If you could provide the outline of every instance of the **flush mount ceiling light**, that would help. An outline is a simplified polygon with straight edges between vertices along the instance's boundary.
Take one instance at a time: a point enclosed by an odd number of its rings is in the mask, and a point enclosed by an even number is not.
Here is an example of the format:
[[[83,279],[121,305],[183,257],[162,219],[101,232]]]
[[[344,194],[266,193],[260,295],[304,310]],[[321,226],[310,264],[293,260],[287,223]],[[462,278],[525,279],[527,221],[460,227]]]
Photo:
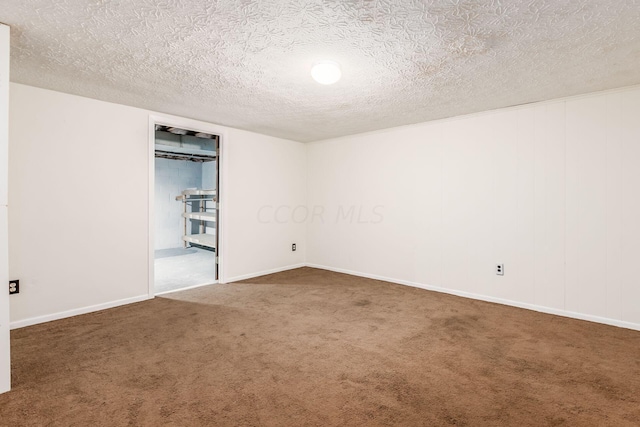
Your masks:
[[[314,64],[311,70],[311,75],[317,82],[325,85],[329,85],[334,83],[338,81],[341,77],[341,71],[339,66],[340,65],[333,61],[319,61]]]

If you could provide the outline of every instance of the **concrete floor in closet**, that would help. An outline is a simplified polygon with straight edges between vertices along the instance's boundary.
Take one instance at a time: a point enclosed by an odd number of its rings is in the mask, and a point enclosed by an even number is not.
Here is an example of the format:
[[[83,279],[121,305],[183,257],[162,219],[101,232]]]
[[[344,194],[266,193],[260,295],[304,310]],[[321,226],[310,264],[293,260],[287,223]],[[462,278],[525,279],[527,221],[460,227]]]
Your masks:
[[[209,284],[215,282],[215,252],[195,247],[188,248],[174,248],[158,250],[155,251],[155,277],[154,281],[156,294],[169,292],[193,286]]]

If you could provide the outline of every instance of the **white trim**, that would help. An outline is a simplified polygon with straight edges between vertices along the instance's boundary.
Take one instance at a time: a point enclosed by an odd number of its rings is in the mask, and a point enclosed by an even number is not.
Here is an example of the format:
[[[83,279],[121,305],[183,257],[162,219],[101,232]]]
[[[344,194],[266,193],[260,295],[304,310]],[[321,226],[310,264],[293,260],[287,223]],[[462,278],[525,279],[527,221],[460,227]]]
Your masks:
[[[155,249],[155,196],[155,120],[151,114],[149,118],[148,140],[149,138],[148,149],[148,207],[148,249],[147,253],[148,275],[148,294],[149,298],[153,298],[155,293],[154,283],[155,285]]]
[[[140,295],[140,296],[113,301],[106,303],[99,304],[70,310],[51,314],[42,316],[34,317],[22,320],[11,322],[10,327],[12,330],[38,324],[61,319],[108,309],[120,306],[143,301],[150,299],[149,295]]]
[[[325,266],[311,263],[307,263],[306,266],[355,276],[384,281],[407,286],[473,299],[526,309],[539,312],[598,323],[640,331],[640,324],[602,317],[531,304],[499,298],[434,286],[403,280],[396,279],[344,269]]]
[[[181,288],[166,291],[155,293],[155,296],[160,296],[173,293],[189,290],[212,285],[218,284],[218,281],[215,281],[215,282],[196,285],[193,285]]]
[[[11,380],[10,321],[10,304],[7,284],[9,280],[8,251],[9,246],[8,227],[8,159],[9,98],[10,50],[10,27],[0,22],[0,215],[2,219],[0,223],[0,342],[0,393],[8,392],[11,388]]]
[[[218,256],[218,283],[225,283],[225,276],[224,249],[227,247],[226,242],[226,220],[227,180],[225,175],[227,168],[228,157],[226,150],[228,144],[226,131],[221,131],[217,133],[219,135],[217,171],[218,177],[218,184],[219,188],[216,188],[218,200],[218,248],[216,248],[216,256]]]
[[[602,317],[563,310],[498,298],[439,287],[403,280],[395,279],[377,275],[358,272],[351,270],[331,267],[310,263],[301,263],[233,277],[227,283],[243,280],[304,267],[308,267],[320,269],[407,286],[478,300],[526,309],[539,312],[598,323],[640,331],[640,324]],[[11,330],[33,325],[94,312],[151,299],[154,296],[142,295],[134,297],[42,316],[11,322],[10,326]],[[218,281],[211,284],[197,285],[172,291],[162,292],[160,295],[222,283]]]
[[[223,147],[226,143],[227,131],[224,127],[201,121],[176,116],[153,113],[149,113],[148,147],[149,166],[148,189],[148,294],[149,298],[153,298],[155,294],[154,283],[155,276],[154,269],[155,225],[154,211],[155,195],[155,125],[158,124],[212,134],[219,136],[219,148],[218,157],[224,151]],[[224,247],[224,218],[226,194],[226,188],[224,188],[223,162],[227,163],[224,155],[219,158],[218,164],[219,168],[217,172],[219,176],[218,202],[219,206],[218,237],[218,246],[215,253],[218,258],[218,283],[224,283],[224,265],[223,261]]]
[[[309,266],[308,264],[304,263],[298,263],[300,264],[291,265],[277,268],[248,274],[233,277],[228,279],[225,283],[229,283],[237,281],[249,279],[257,277],[281,272]]]

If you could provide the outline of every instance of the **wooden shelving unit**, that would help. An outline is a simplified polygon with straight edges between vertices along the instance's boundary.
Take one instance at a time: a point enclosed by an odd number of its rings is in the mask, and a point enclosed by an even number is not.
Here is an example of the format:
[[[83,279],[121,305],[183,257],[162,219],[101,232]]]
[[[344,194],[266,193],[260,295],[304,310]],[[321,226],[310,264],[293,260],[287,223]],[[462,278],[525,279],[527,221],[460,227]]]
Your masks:
[[[182,239],[185,247],[193,244],[216,250],[217,246],[217,241],[216,226],[218,213],[217,208],[217,197],[216,190],[196,189],[186,189],[175,199],[183,203],[183,214],[182,214],[184,226]],[[194,221],[198,223],[199,233],[192,233],[193,226],[191,226]],[[206,225],[208,223],[213,225]]]

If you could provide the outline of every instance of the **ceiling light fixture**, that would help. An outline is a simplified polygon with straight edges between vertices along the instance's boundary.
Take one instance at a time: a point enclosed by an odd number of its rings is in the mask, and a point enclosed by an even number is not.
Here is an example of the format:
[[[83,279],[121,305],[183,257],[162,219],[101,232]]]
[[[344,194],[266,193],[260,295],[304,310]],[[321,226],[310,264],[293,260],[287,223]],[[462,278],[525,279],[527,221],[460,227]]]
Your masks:
[[[314,64],[311,70],[311,74],[314,79],[320,84],[329,85],[334,83],[338,81],[341,77],[341,72],[339,64],[333,61],[319,61]]]

